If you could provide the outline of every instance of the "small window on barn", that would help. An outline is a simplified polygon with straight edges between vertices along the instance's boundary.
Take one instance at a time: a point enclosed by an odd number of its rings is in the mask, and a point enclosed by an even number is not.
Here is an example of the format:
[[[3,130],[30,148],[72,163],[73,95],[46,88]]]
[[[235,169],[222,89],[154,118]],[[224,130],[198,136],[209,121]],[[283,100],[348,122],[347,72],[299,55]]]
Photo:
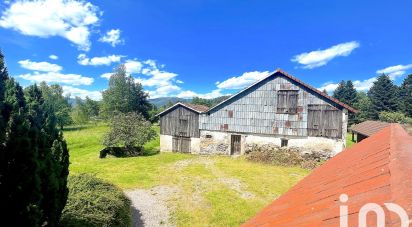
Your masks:
[[[233,110],[228,110],[228,118],[233,118]]]
[[[287,147],[288,145],[288,139],[281,139],[281,147]]]
[[[299,91],[293,90],[280,90],[279,92],[278,90],[277,103],[277,113],[283,113],[292,114],[297,113],[298,92]]]
[[[212,135],[208,134],[204,137],[208,138],[212,138]]]

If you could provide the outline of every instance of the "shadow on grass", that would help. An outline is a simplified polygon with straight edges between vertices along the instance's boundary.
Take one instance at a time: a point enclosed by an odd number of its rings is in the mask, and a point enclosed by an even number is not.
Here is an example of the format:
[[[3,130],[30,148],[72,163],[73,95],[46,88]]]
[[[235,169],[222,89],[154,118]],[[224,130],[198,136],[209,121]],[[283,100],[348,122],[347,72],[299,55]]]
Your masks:
[[[90,127],[90,125],[74,125],[72,126],[68,126],[63,129],[63,132],[68,131],[76,131],[86,129]]]

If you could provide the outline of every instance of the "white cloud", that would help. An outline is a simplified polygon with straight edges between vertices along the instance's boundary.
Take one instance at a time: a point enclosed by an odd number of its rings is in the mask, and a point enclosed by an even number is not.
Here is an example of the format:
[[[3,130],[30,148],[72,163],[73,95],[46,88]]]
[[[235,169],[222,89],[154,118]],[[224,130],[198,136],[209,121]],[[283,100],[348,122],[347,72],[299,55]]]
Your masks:
[[[125,56],[117,55],[111,55],[107,56],[99,57],[88,58],[85,54],[79,54],[78,57],[78,63],[81,65],[90,65],[94,66],[105,65],[110,65],[113,63],[120,62],[121,58]]]
[[[373,77],[368,79],[362,80],[357,80],[353,81],[354,88],[359,91],[366,91],[370,89],[377,78],[375,77]],[[332,93],[338,86],[340,84],[336,83],[334,83],[328,82],[330,83],[326,83],[320,87],[318,89],[322,91],[325,89],[328,93]]]
[[[261,71],[254,71],[250,72],[246,72],[241,75],[242,76],[234,77],[230,78],[222,82],[216,82],[217,87],[220,89],[240,89],[248,86],[259,80],[263,79],[269,75],[269,71],[259,72]]]
[[[103,74],[99,77],[104,78],[109,80],[112,74],[113,76],[113,73],[112,73],[105,73]]]
[[[329,93],[334,91],[338,86],[338,84],[336,83],[332,83],[331,82],[323,84],[320,88],[317,89],[321,91],[325,90]]]
[[[303,68],[307,68],[310,69],[318,67],[325,65],[330,61],[335,58],[339,56],[348,56],[352,51],[360,46],[359,42],[353,41],[339,44],[323,50],[318,50],[304,53],[294,56],[290,61],[297,62],[303,65]]]
[[[197,93],[189,90],[180,92],[177,96],[177,97],[182,98],[189,98],[198,97],[202,98],[209,99],[220,97],[226,95],[230,95],[228,94],[222,94],[221,89],[216,89],[208,93]]]
[[[48,83],[61,83],[75,85],[89,85],[93,83],[93,78],[87,77],[82,76],[77,74],[64,74],[57,72],[48,72],[44,73],[34,72],[35,73],[31,73],[20,75],[19,77],[30,81],[39,83],[43,81],[47,82]]]
[[[119,44],[123,44],[124,42],[125,41],[121,39],[120,36],[121,31],[118,29],[113,29],[109,31],[99,39],[100,42],[103,42],[111,44],[111,46],[115,47],[115,46]]]
[[[53,54],[48,56],[50,57],[49,58],[53,60],[57,60],[58,58],[58,56]]]
[[[24,60],[22,60],[18,62],[22,68],[28,69],[31,70],[47,72],[58,72],[62,70],[62,67],[56,64],[54,64],[46,62],[34,62],[28,59]]]
[[[102,99],[102,95],[101,91],[91,91],[83,89],[77,88],[70,86],[62,86],[64,95],[71,95],[69,96],[73,98],[77,96],[85,100],[86,96],[94,100],[96,100],[98,101]]]
[[[393,81],[397,77],[401,76],[405,74],[407,70],[412,69],[412,64],[407,64],[409,65],[398,65],[387,67],[383,69],[377,70],[376,74],[386,74],[390,76]]]
[[[82,50],[88,51],[91,45],[90,38],[90,31],[92,27],[98,25],[99,21],[98,17],[101,13],[98,8],[89,2],[81,0],[39,0],[35,1],[17,0],[10,4],[8,8],[3,11],[0,20],[0,27],[11,29],[15,30],[25,35],[34,36],[45,38],[52,36],[60,36],[70,41],[76,45]]]
[[[126,72],[132,74],[137,73],[141,73],[141,72],[143,65],[140,61],[136,60],[129,60],[131,59],[127,60],[126,61],[124,64],[126,68]]]

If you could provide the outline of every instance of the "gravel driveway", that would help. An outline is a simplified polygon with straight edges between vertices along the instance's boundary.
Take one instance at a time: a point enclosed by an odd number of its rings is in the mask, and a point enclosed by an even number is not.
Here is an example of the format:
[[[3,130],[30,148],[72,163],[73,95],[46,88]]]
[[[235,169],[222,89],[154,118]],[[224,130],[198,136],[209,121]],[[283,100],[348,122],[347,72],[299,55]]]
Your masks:
[[[166,186],[158,186],[151,189],[147,190],[140,189],[125,191],[125,193],[132,203],[132,218],[133,226],[136,227],[146,226],[147,227],[155,227],[159,226],[170,227],[174,226],[170,221],[170,213],[168,208],[166,204],[166,199],[172,194],[177,193],[177,188]]]

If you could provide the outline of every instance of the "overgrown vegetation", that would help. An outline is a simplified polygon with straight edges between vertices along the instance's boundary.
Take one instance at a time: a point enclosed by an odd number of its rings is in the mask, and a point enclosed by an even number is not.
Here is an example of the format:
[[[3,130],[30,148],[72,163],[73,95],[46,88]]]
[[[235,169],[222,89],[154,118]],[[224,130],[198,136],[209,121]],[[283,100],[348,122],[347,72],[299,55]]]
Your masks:
[[[67,184],[69,157],[67,146],[62,134],[58,127],[64,125],[61,112],[57,111],[56,106],[60,101],[54,99],[56,94],[61,94],[58,88],[52,87],[32,85],[23,90],[21,86],[9,76],[5,67],[3,56],[0,51],[0,173],[0,201],[2,221],[12,226],[56,226],[66,202],[68,193]],[[43,93],[41,89],[50,89],[50,93]]]
[[[111,149],[108,151],[115,151],[114,153],[119,156],[132,156],[141,155],[143,151],[144,144],[156,137],[156,132],[152,128],[151,122],[145,120],[142,115],[134,112],[128,113],[119,113],[113,116],[110,125],[110,131],[104,136],[103,145]],[[120,149],[112,148],[114,147],[119,147]]]
[[[94,226],[98,227],[102,226],[107,227],[111,226],[126,227],[130,226],[131,221],[130,202],[121,189],[107,182],[101,180],[89,174],[81,174],[79,175],[74,175],[69,177],[69,188],[70,192],[66,206],[62,213],[61,226],[79,227],[84,226]]]
[[[172,208],[173,223],[177,226],[192,226],[194,222],[199,226],[238,226],[276,198],[285,192],[309,172],[299,167],[283,167],[251,162],[246,160],[242,157],[236,159],[221,156],[211,157],[174,153],[157,153],[159,146],[159,136],[145,144],[144,149],[145,155],[131,158],[112,158],[100,159],[95,153],[103,148],[101,138],[109,129],[105,124],[89,125],[79,128],[68,128],[65,133],[71,153],[71,161],[70,170],[71,174],[89,173],[94,174],[99,178],[112,183],[124,189],[148,189],[158,186],[168,186],[177,188],[177,194],[172,194],[167,199],[167,205]],[[238,182],[242,191],[250,192],[253,196],[245,198],[233,188],[237,185],[230,182]]]

